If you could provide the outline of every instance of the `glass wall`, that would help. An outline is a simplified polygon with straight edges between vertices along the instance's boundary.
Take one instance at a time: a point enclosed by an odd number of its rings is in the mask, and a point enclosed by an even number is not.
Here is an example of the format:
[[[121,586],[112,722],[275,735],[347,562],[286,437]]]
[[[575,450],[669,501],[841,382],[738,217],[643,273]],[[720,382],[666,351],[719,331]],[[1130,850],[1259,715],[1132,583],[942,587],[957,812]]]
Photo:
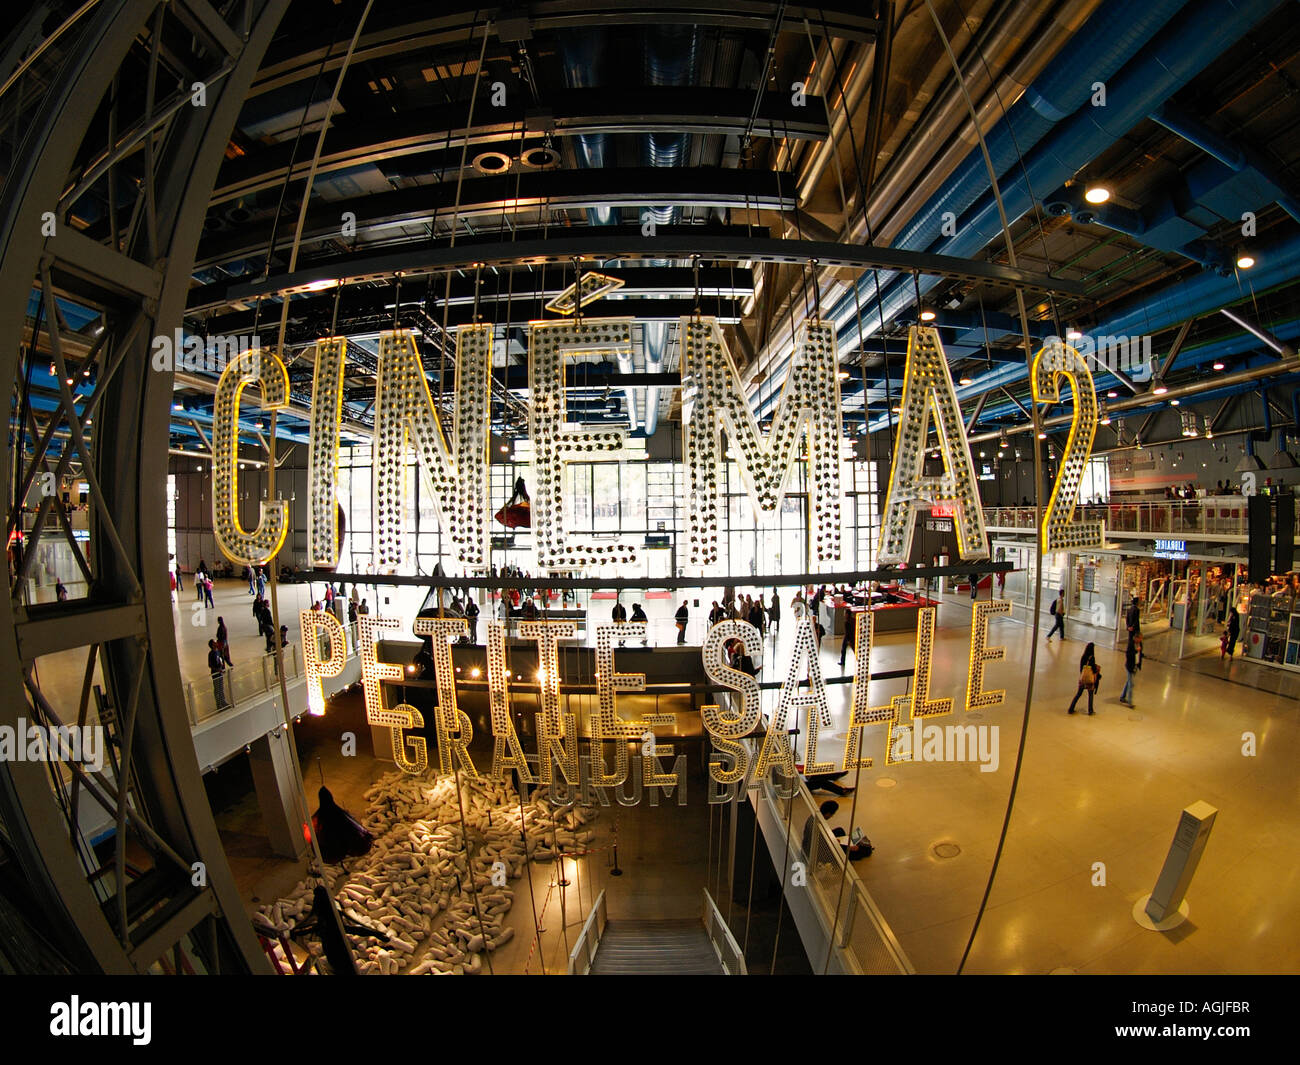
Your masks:
[[[683,574],[687,561],[680,539],[685,521],[681,495],[688,476],[681,462],[651,462],[644,457],[644,441],[632,440],[628,448],[609,461],[571,463],[566,467],[564,499],[566,531],[575,536],[625,540],[638,550],[638,568],[629,576],[660,577]],[[809,504],[803,463],[792,469],[786,497],[777,514],[759,513],[745,492],[735,463],[727,462],[719,472],[719,558],[716,565],[706,567],[704,577],[807,573],[810,566],[808,535]],[[339,569],[368,573],[373,557],[371,501],[371,448],[364,446],[341,449],[338,475],[339,495],[347,530]],[[498,572],[510,565],[531,573],[535,567],[534,544],[530,528],[509,529],[494,517],[512,497],[516,479],[522,477],[531,492],[534,483],[529,442],[516,443],[512,461],[494,463],[489,467],[490,559]],[[842,471],[845,498],[842,513],[845,570],[865,570],[874,566],[879,528],[878,472],[875,463],[845,460]],[[440,560],[446,573],[455,573],[449,542],[443,537],[433,503],[415,463],[408,466],[408,528],[413,530],[419,572],[429,573]]]

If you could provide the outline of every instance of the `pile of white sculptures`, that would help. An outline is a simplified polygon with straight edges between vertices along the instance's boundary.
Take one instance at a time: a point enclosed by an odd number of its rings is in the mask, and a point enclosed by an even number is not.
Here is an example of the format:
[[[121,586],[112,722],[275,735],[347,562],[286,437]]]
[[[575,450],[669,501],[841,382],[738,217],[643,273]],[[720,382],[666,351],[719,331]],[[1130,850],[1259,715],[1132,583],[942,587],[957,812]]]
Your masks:
[[[385,932],[389,942],[349,935],[360,972],[368,974],[474,974],[484,969],[483,954],[511,940],[515,929],[505,924],[515,893],[507,884],[525,873],[524,836],[531,861],[550,862],[558,852],[572,853],[590,844],[595,834],[583,824],[597,816],[595,808],[557,807],[548,801],[546,787],[536,788],[521,807],[516,789],[504,782],[460,779],[461,795],[458,802],[455,778],[430,774],[415,776],[393,771],[364,793],[370,807],[362,822],[376,840],[369,854],[325,869],[326,881],[347,921]],[[302,880],[289,896],[259,910],[271,925],[284,934],[311,915],[313,880]],[[469,839],[468,862],[461,824],[461,803]],[[477,892],[478,912],[470,885],[471,880]]]

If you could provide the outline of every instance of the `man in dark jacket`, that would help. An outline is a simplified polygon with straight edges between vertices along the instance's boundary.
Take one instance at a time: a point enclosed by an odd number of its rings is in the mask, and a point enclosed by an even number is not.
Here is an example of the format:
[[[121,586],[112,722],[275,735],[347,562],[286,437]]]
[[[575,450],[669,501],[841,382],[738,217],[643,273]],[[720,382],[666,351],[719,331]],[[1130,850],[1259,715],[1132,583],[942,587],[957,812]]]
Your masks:
[[[677,645],[684,645],[686,641],[686,630],[689,618],[688,604],[684,601],[676,612],[675,616],[678,632]]]
[[[224,690],[224,675],[226,664],[222,654],[218,648],[216,640],[209,640],[208,667],[212,677],[216,709],[221,710],[229,707]]]

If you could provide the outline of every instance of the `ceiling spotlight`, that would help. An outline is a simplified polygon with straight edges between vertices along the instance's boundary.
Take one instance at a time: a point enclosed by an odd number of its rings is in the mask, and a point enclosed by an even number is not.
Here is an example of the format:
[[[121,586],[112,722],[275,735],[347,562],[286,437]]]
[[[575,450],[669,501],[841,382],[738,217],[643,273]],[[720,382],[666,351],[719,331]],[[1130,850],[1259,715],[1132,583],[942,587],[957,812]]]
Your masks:
[[[961,386],[968,386],[973,384],[973,379],[967,374],[963,374],[958,381]]]
[[[310,282],[304,286],[306,291],[318,291],[332,287],[338,283],[333,279],[321,279]]]
[[[1074,340],[1081,339],[1084,334],[1074,326],[1067,327],[1066,336],[1066,340]]]
[[[847,370],[840,370],[837,375],[839,380],[846,380],[851,376]]]
[[[1170,405],[1176,407],[1180,405],[1180,400],[1176,398],[1170,401]]]
[[[1243,270],[1248,270],[1254,266],[1256,262],[1255,258],[1250,254],[1244,250],[1238,253],[1236,260],[1236,267]]]
[[[934,321],[936,317],[936,313],[930,309],[923,309],[920,313],[920,320],[926,322]]]
[[[1106,186],[1102,185],[1092,184],[1087,187],[1084,194],[1084,198],[1088,203],[1096,205],[1106,203],[1110,198],[1111,192]]]
[[[1225,369],[1225,364],[1221,359],[1216,359],[1212,365],[1212,369],[1216,371],[1221,371]]]
[[[891,409],[893,413],[897,414],[901,412],[900,406],[893,406]]]
[[[1107,394],[1107,398],[1114,399],[1118,398],[1118,393],[1114,390],[1110,390]]]
[[[1152,390],[1154,395],[1162,395],[1168,393],[1168,388],[1163,382],[1157,381]]]

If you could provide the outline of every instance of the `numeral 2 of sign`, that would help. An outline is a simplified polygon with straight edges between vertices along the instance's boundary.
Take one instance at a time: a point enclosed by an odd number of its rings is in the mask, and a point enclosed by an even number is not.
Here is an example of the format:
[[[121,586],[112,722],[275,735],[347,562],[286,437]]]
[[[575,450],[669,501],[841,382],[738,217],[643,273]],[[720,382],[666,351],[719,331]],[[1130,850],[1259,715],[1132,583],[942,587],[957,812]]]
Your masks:
[[[1072,521],[1085,469],[1090,455],[1098,421],[1098,407],[1093,380],[1087,365],[1077,350],[1057,341],[1041,349],[1034,358],[1031,384],[1034,403],[1059,403],[1061,399],[1061,379],[1065,378],[1073,395],[1074,405],[1068,437],[1040,530],[1040,545],[1044,553],[1100,546],[1104,536],[1104,525],[1101,521],[1076,523]]]

